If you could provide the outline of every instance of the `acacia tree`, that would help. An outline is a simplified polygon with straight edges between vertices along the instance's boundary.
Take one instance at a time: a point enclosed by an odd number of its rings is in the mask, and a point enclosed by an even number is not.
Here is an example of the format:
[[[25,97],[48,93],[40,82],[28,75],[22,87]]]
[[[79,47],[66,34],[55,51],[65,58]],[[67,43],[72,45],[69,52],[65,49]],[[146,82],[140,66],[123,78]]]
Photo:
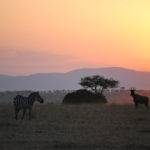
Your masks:
[[[119,82],[120,81],[115,80],[112,78],[108,79],[103,77],[104,76],[95,75],[93,76],[88,76],[83,78],[82,77],[80,82],[79,84],[86,89],[90,89],[94,92],[96,93],[100,93],[103,94],[104,90],[108,88],[114,88],[118,86]]]

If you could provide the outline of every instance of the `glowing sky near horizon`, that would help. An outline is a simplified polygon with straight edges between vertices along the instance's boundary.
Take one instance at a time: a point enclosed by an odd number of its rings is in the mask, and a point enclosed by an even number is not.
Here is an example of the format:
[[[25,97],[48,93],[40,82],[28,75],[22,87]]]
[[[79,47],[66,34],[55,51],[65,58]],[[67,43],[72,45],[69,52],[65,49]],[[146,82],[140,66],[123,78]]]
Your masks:
[[[135,70],[150,71],[150,0],[25,0],[6,0],[0,2],[0,74],[19,75],[23,75],[42,72],[64,72],[83,67],[111,67],[113,66],[129,68]]]

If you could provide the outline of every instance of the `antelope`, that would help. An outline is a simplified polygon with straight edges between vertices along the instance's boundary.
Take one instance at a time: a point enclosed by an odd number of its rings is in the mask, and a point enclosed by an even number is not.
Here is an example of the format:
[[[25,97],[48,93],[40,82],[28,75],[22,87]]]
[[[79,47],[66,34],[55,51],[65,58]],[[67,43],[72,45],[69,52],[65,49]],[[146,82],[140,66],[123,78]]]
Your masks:
[[[129,95],[133,97],[134,104],[135,102],[135,106],[137,109],[138,105],[139,104],[145,104],[145,105],[148,110],[148,106],[149,98],[147,96],[143,96],[135,93],[135,89],[131,89],[130,92],[132,93]]]

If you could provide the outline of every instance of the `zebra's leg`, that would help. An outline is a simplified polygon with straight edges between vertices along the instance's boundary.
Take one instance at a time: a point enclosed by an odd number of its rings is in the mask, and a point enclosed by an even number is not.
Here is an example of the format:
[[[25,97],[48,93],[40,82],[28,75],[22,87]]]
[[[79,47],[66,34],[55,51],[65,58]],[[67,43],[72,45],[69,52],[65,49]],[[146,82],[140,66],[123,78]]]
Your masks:
[[[29,121],[31,118],[31,113],[32,109],[29,109]]]
[[[15,119],[18,120],[18,117],[19,109],[15,109]]]
[[[24,118],[25,112],[26,114],[26,109],[23,109],[22,119],[21,117],[22,121]]]

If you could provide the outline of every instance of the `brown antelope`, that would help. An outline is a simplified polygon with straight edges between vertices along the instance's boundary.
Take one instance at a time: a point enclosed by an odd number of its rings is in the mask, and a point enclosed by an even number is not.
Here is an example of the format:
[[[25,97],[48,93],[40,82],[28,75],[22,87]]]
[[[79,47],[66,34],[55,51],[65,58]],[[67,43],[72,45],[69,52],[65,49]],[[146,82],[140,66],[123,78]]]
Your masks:
[[[145,104],[145,105],[148,109],[148,105],[149,99],[147,96],[143,96],[138,94],[135,94],[135,89],[132,89],[130,90],[131,94],[130,94],[133,98],[135,105],[136,109],[138,106],[138,104]]]

